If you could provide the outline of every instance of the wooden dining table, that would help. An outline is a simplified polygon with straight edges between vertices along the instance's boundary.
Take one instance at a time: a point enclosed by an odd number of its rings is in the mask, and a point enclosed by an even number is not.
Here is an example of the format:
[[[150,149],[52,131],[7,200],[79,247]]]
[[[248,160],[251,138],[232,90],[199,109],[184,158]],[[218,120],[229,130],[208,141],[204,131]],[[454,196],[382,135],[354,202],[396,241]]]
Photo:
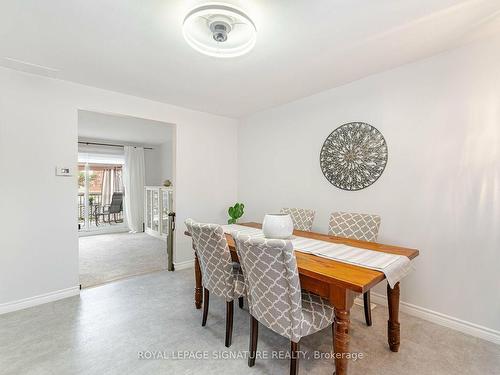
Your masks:
[[[368,291],[385,279],[384,273],[379,271],[321,257],[311,254],[295,251],[300,279],[301,288],[316,294],[329,300],[335,311],[334,346],[335,374],[340,375],[346,375],[348,366],[350,311],[356,297],[361,294]],[[303,237],[375,251],[405,256],[412,260],[419,255],[419,250],[339,237],[318,233],[295,230],[293,234],[298,237]],[[400,290],[399,281],[392,289],[387,283],[387,294],[389,315],[387,332],[389,348],[394,352],[398,352],[400,345],[399,302]],[[202,282],[201,271],[195,248],[195,307],[200,310],[202,303]],[[230,234],[225,234],[233,261],[238,261],[234,240]],[[242,225],[255,228],[262,228],[260,223],[243,223]],[[188,232],[184,233],[189,236]]]

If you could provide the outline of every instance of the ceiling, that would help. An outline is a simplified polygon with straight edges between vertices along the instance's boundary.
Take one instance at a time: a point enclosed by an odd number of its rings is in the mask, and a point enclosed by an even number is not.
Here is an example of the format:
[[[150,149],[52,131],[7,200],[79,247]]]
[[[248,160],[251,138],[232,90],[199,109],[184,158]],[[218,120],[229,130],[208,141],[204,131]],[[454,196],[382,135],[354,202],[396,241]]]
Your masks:
[[[171,141],[173,129],[169,124],[156,121],[126,116],[105,114],[90,111],[78,110],[78,134],[79,140],[90,141],[94,140],[105,141],[112,143],[118,142],[133,145],[159,145]]]
[[[256,46],[248,55],[231,59],[219,59],[200,54],[187,45],[182,36],[182,21],[186,13],[195,6],[207,2],[196,0],[45,0],[5,0],[0,3],[0,65],[134,95],[198,110],[237,118],[309,95],[452,48],[472,40],[500,32],[500,0],[295,0],[226,0],[245,10],[255,22],[258,30]],[[36,65],[21,64],[16,59]],[[48,70],[34,65],[46,66]]]

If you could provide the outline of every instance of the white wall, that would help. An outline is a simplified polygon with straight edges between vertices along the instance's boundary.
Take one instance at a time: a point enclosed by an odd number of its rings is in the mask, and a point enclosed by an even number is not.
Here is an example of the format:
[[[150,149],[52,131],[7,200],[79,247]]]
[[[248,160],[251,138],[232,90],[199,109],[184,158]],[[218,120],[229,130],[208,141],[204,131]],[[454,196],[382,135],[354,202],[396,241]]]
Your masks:
[[[163,183],[166,179],[173,180],[173,159],[172,157],[174,153],[172,140],[162,143],[160,150],[160,155],[159,155],[161,162],[161,177],[159,185],[163,185]]]
[[[162,185],[165,179],[173,179],[172,171],[173,155],[173,151],[172,142],[174,130],[174,125],[151,120],[120,115],[116,115],[80,110],[78,113],[78,135],[80,140],[92,142],[114,144],[125,144],[143,146],[151,149],[145,149],[145,171],[146,185]]]
[[[14,301],[78,286],[78,242],[74,204],[77,188],[75,179],[54,177],[54,166],[76,165],[77,109],[123,114],[176,124],[174,176],[178,221],[176,237],[178,263],[192,259],[190,241],[182,235],[186,216],[208,221],[225,222],[227,206],[237,199],[246,203],[246,219],[260,220],[265,212],[277,210],[282,206],[312,207],[317,210],[316,230],[326,231],[328,214],[334,209],[379,213],[383,218],[380,241],[419,248],[422,254],[416,262],[416,271],[403,282],[402,300],[500,331],[500,277],[498,272],[500,247],[500,124],[500,39],[493,39],[412,64],[258,114],[243,120],[237,137],[237,121],[130,96],[61,81],[0,69],[0,305]],[[383,176],[372,186],[357,193],[337,190],[324,179],[318,166],[319,152],[324,138],[337,126],[348,121],[366,121],[381,130],[389,144],[389,161]]]
[[[149,146],[154,150],[145,150],[145,183],[149,186],[156,186],[163,185],[163,181],[168,178],[171,179],[172,177],[170,172],[171,168],[169,164],[172,160],[171,154],[172,148],[167,144],[163,144],[159,145],[153,145]]]
[[[190,239],[185,238],[183,221],[189,216],[202,220],[223,222],[226,218],[226,207],[236,200],[237,167],[236,156],[237,121],[134,97],[72,83],[25,74],[0,68],[0,229],[0,311],[8,310],[11,302],[78,286],[78,242],[75,203],[77,188],[76,178],[55,177],[55,166],[77,166],[77,110],[82,109],[105,113],[117,113],[176,124],[175,133],[175,175],[177,224],[176,237],[176,263],[192,259]]]
[[[144,153],[145,155],[145,184],[149,186],[155,186],[162,185],[164,180],[172,178],[171,170],[172,156],[172,151],[171,142],[160,144],[149,144],[129,141],[125,144],[141,146],[145,147]],[[77,140],[84,142],[89,142],[111,144],[121,145],[123,142],[108,139],[92,138],[83,138],[79,136]],[[122,147],[117,149],[106,146],[93,145],[92,148],[96,152],[108,152],[111,150],[121,155],[124,160],[124,152]],[[140,127],[137,131],[141,131]],[[171,132],[171,129],[166,130]]]
[[[238,199],[246,204],[246,219],[260,221],[266,212],[275,211],[284,206],[314,208],[317,212],[314,230],[327,231],[328,216],[333,209],[380,214],[382,218],[380,242],[419,248],[422,253],[415,263],[416,270],[402,282],[402,299],[407,302],[500,331],[500,37],[466,47],[371,77],[254,115],[243,120],[239,130],[239,162]],[[389,158],[385,172],[373,186],[357,192],[348,192],[337,189],[324,178],[319,167],[319,153],[324,139],[339,125],[352,121],[362,121],[370,123],[382,132],[388,144]]]
[[[168,140],[160,145],[150,145],[154,150],[145,150],[146,178],[146,185],[155,186],[162,186],[165,179],[173,180],[173,148],[172,141]]]

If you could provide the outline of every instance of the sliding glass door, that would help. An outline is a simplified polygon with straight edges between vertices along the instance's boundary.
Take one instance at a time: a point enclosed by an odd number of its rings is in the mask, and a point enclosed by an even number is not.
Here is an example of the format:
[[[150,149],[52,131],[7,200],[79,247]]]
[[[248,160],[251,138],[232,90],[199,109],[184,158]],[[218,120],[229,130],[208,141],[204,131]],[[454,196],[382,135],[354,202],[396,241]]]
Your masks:
[[[78,225],[80,231],[109,230],[110,227],[123,226],[124,222],[123,207],[123,190],[122,177],[123,165],[116,163],[91,163],[87,161],[78,163]]]

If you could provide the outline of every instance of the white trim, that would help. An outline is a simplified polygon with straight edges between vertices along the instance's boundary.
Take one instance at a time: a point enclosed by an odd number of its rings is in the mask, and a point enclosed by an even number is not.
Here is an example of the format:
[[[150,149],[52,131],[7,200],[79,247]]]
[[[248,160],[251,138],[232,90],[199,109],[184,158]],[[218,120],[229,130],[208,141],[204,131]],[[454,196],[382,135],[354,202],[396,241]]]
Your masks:
[[[357,297],[356,299],[355,297],[354,304],[355,304],[359,306],[364,307],[364,301],[362,297]],[[374,310],[377,306],[377,305],[371,301],[370,306],[370,310]]]
[[[180,270],[192,268],[194,267],[194,259],[190,260],[181,262],[175,262],[174,265],[174,270]]]
[[[20,310],[58,300],[78,295],[80,294],[80,289],[79,285],[74,287],[68,288],[44,294],[6,303],[0,304],[0,315],[15,311]]]
[[[78,231],[78,236],[81,237],[93,236],[97,235],[106,234],[125,233],[129,232],[129,228],[125,224],[119,223],[119,224],[107,226],[104,226],[101,228],[92,229],[87,231],[85,230]]]
[[[161,240],[166,241],[168,236],[166,235],[168,234],[159,234],[159,232],[157,231],[155,231],[146,227],[145,228],[144,234],[145,233],[151,236]]]
[[[500,345],[500,331],[499,331],[469,322],[425,308],[411,304],[406,302],[400,301],[400,311],[408,314],[431,322],[443,326],[489,341],[498,345]],[[387,306],[387,297],[377,293],[371,292],[371,300],[376,303]]]

